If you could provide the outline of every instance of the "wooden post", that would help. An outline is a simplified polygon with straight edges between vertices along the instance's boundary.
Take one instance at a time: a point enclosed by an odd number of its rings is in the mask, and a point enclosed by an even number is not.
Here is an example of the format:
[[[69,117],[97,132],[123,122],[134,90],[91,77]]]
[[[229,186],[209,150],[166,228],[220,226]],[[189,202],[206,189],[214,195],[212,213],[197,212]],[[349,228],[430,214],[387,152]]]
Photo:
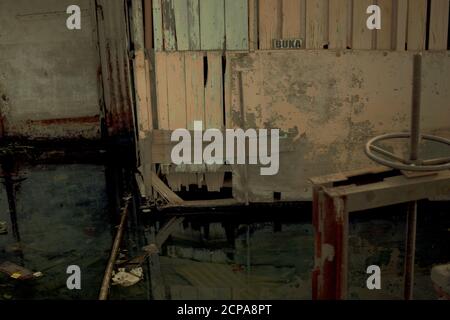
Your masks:
[[[313,300],[337,300],[346,299],[347,294],[348,254],[348,212],[347,212],[344,199],[340,198],[333,198],[327,195],[321,187],[315,187],[314,193],[313,214],[313,222],[315,233],[315,266],[313,272]]]

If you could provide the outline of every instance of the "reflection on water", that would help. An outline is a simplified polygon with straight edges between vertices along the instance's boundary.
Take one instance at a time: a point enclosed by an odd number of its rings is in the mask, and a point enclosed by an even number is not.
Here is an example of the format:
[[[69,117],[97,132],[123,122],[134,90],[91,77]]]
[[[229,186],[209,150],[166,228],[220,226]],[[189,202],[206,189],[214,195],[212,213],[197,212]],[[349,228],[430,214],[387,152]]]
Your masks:
[[[44,277],[30,281],[16,281],[8,279],[5,275],[1,275],[0,298],[29,299],[76,299],[80,298],[95,299],[101,278],[111,245],[111,215],[105,176],[105,167],[96,165],[78,165],[42,165],[22,168],[15,172],[3,172],[2,183],[0,190],[0,220],[7,222],[9,231],[7,235],[0,236],[0,261],[9,261],[25,267],[30,270],[43,272]],[[66,287],[66,268],[71,264],[79,265],[82,270],[82,291],[69,291]]]
[[[116,230],[119,203],[124,187],[124,177],[133,175],[122,168],[98,164],[3,165],[0,174],[0,221],[7,221],[8,233],[0,236],[0,262],[9,261],[33,271],[42,271],[44,277],[29,281],[14,280],[0,273],[0,299],[96,299]],[[176,299],[311,299],[311,270],[313,266],[313,231],[310,219],[310,210],[298,207],[288,219],[283,218],[283,208],[274,209],[273,218],[242,220],[247,210],[222,218],[188,216],[166,243],[161,253],[161,266],[167,298]],[[373,298],[396,299],[401,297],[405,220],[403,208],[399,206],[390,209],[357,216],[352,221],[350,233],[350,297],[356,299],[369,299]],[[450,255],[448,203],[432,204],[422,202],[418,232],[416,298],[423,299],[435,298],[429,277],[431,266],[435,263],[450,261]],[[149,242],[165,220],[152,221],[151,213],[145,217],[133,210],[129,220],[122,252],[123,257],[133,257],[142,252],[141,248]],[[115,287],[111,289],[111,299],[151,299],[151,280],[145,264],[144,280],[130,288]],[[365,286],[365,268],[373,263],[381,266],[383,274],[382,283],[383,291],[370,293]],[[82,291],[66,289],[66,268],[73,264],[82,267]]]

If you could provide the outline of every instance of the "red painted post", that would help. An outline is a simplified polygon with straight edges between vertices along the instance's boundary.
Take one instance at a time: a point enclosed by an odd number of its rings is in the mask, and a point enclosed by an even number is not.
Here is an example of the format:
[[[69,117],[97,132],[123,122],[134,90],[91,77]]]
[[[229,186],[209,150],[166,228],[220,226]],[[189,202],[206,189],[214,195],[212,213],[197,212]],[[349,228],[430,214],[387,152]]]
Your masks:
[[[315,266],[313,272],[313,299],[318,300],[341,300],[347,297],[348,250],[348,214],[345,204],[345,199],[341,198],[333,198],[329,196],[320,188],[314,189],[313,208],[313,222],[315,233]]]

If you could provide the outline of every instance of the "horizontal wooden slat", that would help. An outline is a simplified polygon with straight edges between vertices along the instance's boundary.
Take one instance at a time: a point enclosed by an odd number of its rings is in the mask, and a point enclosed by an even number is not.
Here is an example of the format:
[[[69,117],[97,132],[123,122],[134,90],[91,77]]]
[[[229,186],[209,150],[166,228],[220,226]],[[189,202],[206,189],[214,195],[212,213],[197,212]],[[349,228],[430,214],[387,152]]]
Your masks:
[[[388,178],[381,182],[366,185],[356,186],[349,186],[333,188],[325,191],[328,195],[334,197],[340,197],[345,196],[348,212],[360,211],[413,201],[424,200],[433,197],[448,195],[450,192],[450,171],[443,171],[438,174],[418,179],[409,179],[403,176],[399,176]],[[367,197],[369,193],[372,197]]]
[[[174,130],[153,130],[151,134],[152,136],[152,152],[151,159],[152,163],[159,164],[172,164],[171,153],[174,146],[177,145],[177,142],[171,142],[171,136]],[[293,151],[292,139],[281,139],[279,149],[279,153],[289,152]],[[204,149],[211,142],[202,142],[202,148]],[[194,147],[194,143],[192,138],[191,143],[192,147],[191,148],[193,153]],[[194,137],[194,131],[189,130],[191,137]],[[251,143],[258,143],[258,140],[251,139]],[[225,131],[222,131],[223,136],[226,137]],[[224,143],[224,155],[226,154],[225,151],[226,147]]]

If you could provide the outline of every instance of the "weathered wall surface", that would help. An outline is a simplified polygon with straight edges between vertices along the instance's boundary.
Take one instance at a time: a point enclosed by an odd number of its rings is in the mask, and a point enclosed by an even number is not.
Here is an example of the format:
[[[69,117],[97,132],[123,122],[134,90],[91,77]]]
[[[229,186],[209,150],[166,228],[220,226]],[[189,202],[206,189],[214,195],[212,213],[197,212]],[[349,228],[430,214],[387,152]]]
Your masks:
[[[406,52],[348,51],[341,52],[304,50],[296,52],[258,52],[250,54],[229,54],[232,78],[231,99],[226,106],[227,127],[264,128],[281,129],[282,137],[293,140],[293,151],[280,153],[280,170],[277,176],[261,176],[258,167],[248,166],[247,180],[236,172],[233,184],[235,196],[245,200],[247,192],[250,201],[273,201],[274,192],[281,192],[283,200],[310,200],[311,191],[308,179],[315,176],[367,167],[374,164],[364,155],[364,145],[371,138],[381,134],[393,132],[405,132],[409,130],[412,98],[412,87],[413,55]],[[422,82],[422,124],[424,132],[447,136],[450,131],[450,86],[448,79],[450,68],[450,57],[448,53],[424,53]],[[444,155],[441,147],[435,154]],[[400,155],[405,148],[396,150]],[[242,87],[238,78],[242,77]]]
[[[38,1],[16,0],[1,0],[0,5],[0,120],[3,119],[3,132],[10,136],[20,136],[38,138],[71,138],[75,137],[92,138],[100,138],[100,111],[98,81],[99,56],[97,47],[95,11],[91,0],[44,0]],[[82,12],[82,30],[68,30],[66,26],[66,8],[73,4],[80,5]]]
[[[128,23],[125,0],[97,0],[97,13],[99,44],[101,63],[101,68],[102,84],[105,109],[104,112],[104,119],[107,130],[108,136],[128,135],[132,133],[134,128],[132,92],[131,81],[131,70],[129,52]]]

